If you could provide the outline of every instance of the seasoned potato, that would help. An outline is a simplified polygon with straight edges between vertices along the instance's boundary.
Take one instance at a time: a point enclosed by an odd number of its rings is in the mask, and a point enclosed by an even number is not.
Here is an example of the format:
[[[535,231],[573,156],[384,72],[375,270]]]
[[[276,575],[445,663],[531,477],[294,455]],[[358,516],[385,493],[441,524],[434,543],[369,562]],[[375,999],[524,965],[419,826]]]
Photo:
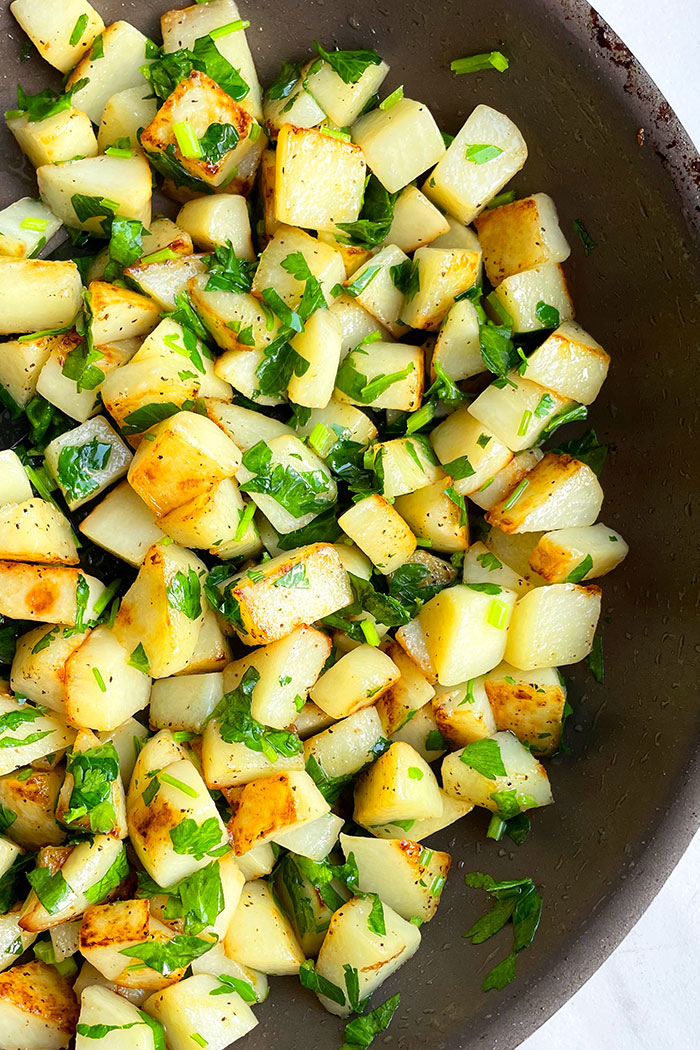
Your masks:
[[[570,322],[574,316],[574,310],[562,266],[557,263],[547,263],[507,278],[499,284],[492,294],[500,305],[499,314],[505,311],[515,332],[522,333],[531,332],[559,326],[561,322]]]
[[[312,274],[320,283],[327,301],[331,302],[333,286],[343,281],[345,272],[342,256],[336,249],[312,237],[302,230],[281,225],[263,252],[252,285],[253,295],[260,299],[265,288],[272,287],[290,307],[295,308],[299,305],[306,286],[281,266],[289,255],[301,252]]]
[[[288,396],[293,403],[312,408],[324,409],[328,405],[333,394],[337,372],[340,362],[342,339],[342,326],[336,315],[325,309],[318,309],[305,324],[305,330],[297,335],[290,341],[296,353],[309,365],[303,375],[293,374],[288,385]]]
[[[161,310],[174,310],[176,306],[176,298],[187,291],[189,282],[205,270],[202,257],[194,255],[158,260],[142,262],[126,268],[124,272],[126,277],[133,281],[144,295],[150,297]]]
[[[294,829],[275,835],[273,841],[279,846],[290,851],[297,856],[305,857],[315,862],[323,862],[336,845],[339,833],[343,826],[344,819],[331,813],[327,813],[313,820],[305,823]]]
[[[148,730],[142,723],[133,718],[129,718],[114,730],[100,732],[96,734],[101,743],[112,743],[119,757],[120,774],[125,787],[129,784],[137,756],[148,738]]]
[[[443,807],[440,817],[405,821],[398,823],[374,826],[370,829],[373,836],[382,839],[393,839],[404,840],[410,831],[414,841],[421,842],[432,835],[454,823],[470,812],[473,808],[472,804],[452,797],[444,791],[440,790]]]
[[[509,625],[517,597],[514,592],[489,584],[463,584],[443,590],[423,606],[419,613],[419,619],[425,634],[426,646],[437,671],[438,679],[441,685],[452,686],[488,671],[503,659]]]
[[[66,747],[74,738],[75,734],[55,713],[47,714],[42,709],[24,705],[13,697],[0,695],[0,775],[7,774],[20,767]]]
[[[140,347],[140,338],[127,339],[113,342],[94,349],[95,358],[89,374],[98,382],[96,387],[83,387],[78,380],[62,373],[69,355],[80,344],[80,336],[72,330],[64,334],[50,339],[51,347],[50,356],[41,370],[36,387],[36,392],[71,418],[83,422],[98,413],[101,407],[98,390],[104,377],[129,361]]]
[[[61,227],[60,221],[38,200],[27,197],[16,201],[0,211],[0,256],[7,256],[15,258],[31,258],[38,254],[45,245],[50,242]]]
[[[60,714],[64,714],[66,661],[88,636],[86,631],[63,631],[60,626],[42,625],[19,637],[11,668],[10,682],[13,691]]]
[[[491,527],[483,534],[483,541],[488,550],[493,554],[505,565],[520,576],[531,586],[536,586],[546,582],[529,566],[529,558],[533,550],[543,533],[539,532],[516,534],[511,534],[504,532],[499,528]]]
[[[228,828],[229,836],[237,856],[258,844],[266,842],[283,832],[290,831],[327,813],[330,807],[308,774],[303,771],[289,771],[248,783],[243,787],[234,809]]]
[[[400,678],[400,670],[387,654],[368,644],[363,644],[343,656],[319,678],[310,691],[310,698],[326,713],[336,718],[343,718],[372,703],[391,687]]]
[[[509,817],[521,811],[549,804],[553,801],[548,778],[544,768],[534,755],[510,732],[498,732],[494,737],[475,742],[447,756],[441,764],[444,790],[455,798]]]
[[[218,246],[230,243],[237,257],[251,261],[255,260],[247,202],[243,196],[232,194],[218,194],[213,196],[198,198],[185,204],[177,216],[178,225],[188,232],[199,249],[203,251],[212,251]]]
[[[382,248],[354,272],[351,279],[345,282],[346,286],[353,285],[353,302],[368,313],[395,337],[399,338],[409,330],[402,318],[405,301],[404,294],[395,281],[396,268],[409,263],[408,257],[401,249],[394,245],[387,245]],[[360,338],[371,333],[372,329],[368,332],[363,332]],[[372,347],[372,354],[376,349],[376,342]],[[358,338],[351,346],[357,346]]]
[[[118,91],[109,97],[102,112],[98,136],[99,151],[103,153],[118,142],[123,143],[126,139],[130,148],[137,150],[140,146],[138,135],[139,130],[146,127],[155,117],[157,110],[156,100],[151,96],[151,88],[144,80],[142,85]]]
[[[503,588],[513,591],[520,597],[530,589],[531,582],[523,577],[489,550],[485,544],[479,541],[471,546],[465,555],[463,566],[463,581],[467,584],[493,583]]]
[[[328,309],[340,320],[343,333],[343,338],[341,346],[341,361],[345,357],[348,351],[355,348],[366,336],[378,337],[373,333],[378,333],[381,340],[390,342],[392,338],[390,334],[378,320],[354,298],[343,294],[337,297]],[[368,292],[376,279],[382,280],[384,276],[387,280],[386,288],[390,291],[395,290],[388,270],[384,275],[379,270],[366,289]]]
[[[65,225],[104,236],[103,224],[106,216],[113,214],[140,221],[144,226],[150,226],[152,185],[150,168],[143,155],[137,154],[132,157],[98,156],[67,160],[59,165],[47,164],[38,168],[37,175],[40,196],[44,202]],[[76,195],[95,196],[107,202],[105,214],[101,216],[90,215],[81,219],[75,210],[74,199]]]
[[[386,110],[376,109],[359,118],[353,125],[353,139],[363,150],[369,167],[379,180],[391,194],[400,190],[440,160],[445,152],[445,147],[438,127],[428,108],[420,102],[404,97]]]
[[[519,130],[508,117],[487,105],[478,105],[472,113],[450,145],[447,151],[422,187],[424,193],[437,205],[465,224],[470,224],[483,210],[487,204],[523,166],[527,157],[527,147]]]
[[[244,453],[262,440],[267,444],[273,439],[284,435],[288,436],[293,433],[290,427],[274,418],[263,415],[250,409],[213,398],[206,398],[206,407],[209,418],[223,430]]]
[[[561,396],[588,405],[595,400],[607,375],[610,359],[604,349],[582,328],[573,321],[567,321],[550,334],[528,359],[525,373],[528,379],[544,386]]]
[[[323,111],[334,124],[340,127],[345,127],[354,123],[372,97],[378,90],[389,71],[389,66],[383,61],[376,64],[369,64],[354,83],[347,83],[325,60],[319,68],[308,77],[308,90],[313,99],[318,102]]]
[[[105,28],[101,16],[86,0],[66,0],[58,7],[46,7],[38,0],[13,0],[11,11],[16,20],[35,45],[43,58],[62,73],[70,71],[92,45],[95,39]],[[84,27],[77,41],[73,39],[79,24]]]
[[[21,503],[32,498],[32,487],[21,460],[14,450],[7,449],[0,451],[0,506]]]
[[[362,149],[357,145],[320,130],[299,128],[285,123],[279,131],[276,158],[275,200],[277,220],[288,225],[333,232],[339,224],[357,221],[363,202],[366,166]]]
[[[266,974],[284,975],[297,974],[305,957],[290,923],[277,904],[271,889],[265,882],[257,881],[247,883],[243,890],[240,902],[225,937],[225,950],[228,957],[243,966],[247,966]]]
[[[394,245],[406,253],[410,253],[434,240],[439,236],[449,231],[449,224],[445,216],[411,183],[400,194],[395,203],[391,227],[384,243]]]
[[[410,437],[396,438],[374,444],[372,450],[376,470],[381,470],[383,495],[390,501],[407,493],[411,493],[444,477],[444,473],[435,458],[432,448],[427,440],[420,435]]]
[[[583,587],[568,583],[534,588],[517,603],[509,630],[505,656],[506,661],[523,670],[572,664],[584,659],[591,651],[601,608],[601,589],[594,585]]]
[[[16,816],[11,825],[12,840],[24,849],[34,850],[47,845],[59,845],[65,838],[65,832],[59,826],[55,818],[55,808],[58,795],[63,779],[64,769],[60,768],[43,771],[30,770],[28,777],[26,769],[0,777],[0,804]]]
[[[534,532],[591,525],[597,518],[602,504],[603,492],[596,476],[589,466],[567,455],[548,453],[511,491],[490,508],[486,516],[488,522],[506,533]]]
[[[193,655],[181,670],[175,672],[176,675],[187,674],[194,674],[222,670],[229,662],[231,658],[231,648],[215,612],[208,607],[203,609],[203,621]]]
[[[431,656],[428,650],[424,630],[418,617],[416,617],[407,624],[399,628],[395,633],[395,640],[401,646],[412,661],[416,665],[427,680],[432,684],[437,683],[437,673]]]
[[[277,859],[277,854],[272,842],[257,845],[236,858],[240,870],[249,883],[271,873]]]
[[[266,127],[272,140],[276,138],[283,126],[290,123],[299,128],[311,128],[317,126],[326,120],[326,115],[310,93],[303,88],[303,79],[307,74],[311,64],[307,64],[301,71],[301,76],[287,98],[274,100],[265,99],[263,106]]]
[[[82,286],[77,266],[72,262],[0,258],[0,333],[4,334],[42,331],[63,327],[71,323],[82,304]]]
[[[347,354],[337,375],[334,396],[338,401],[380,409],[411,411],[419,407],[424,387],[424,362],[422,349],[408,344],[377,341],[368,348],[358,346]]]
[[[354,793],[354,820],[367,828],[399,821],[439,817],[442,812],[442,801],[438,784],[430,767],[410,745],[400,741],[395,743],[366,770],[357,781]]]
[[[79,561],[75,537],[67,518],[57,507],[45,500],[32,498],[20,503],[8,503],[0,508],[0,558],[10,561],[31,561],[62,565],[77,565]]]
[[[566,702],[566,687],[556,667],[543,668],[524,672],[504,662],[484,677],[484,686],[498,730],[509,730],[535,754],[548,756],[556,752],[560,740]]]
[[[157,919],[149,914],[149,901],[145,899],[116,901],[112,903],[88,907],[84,914],[80,931],[80,952],[108,981],[112,981],[120,988],[140,988],[156,990],[177,982],[184,976],[184,968],[175,969],[166,976],[148,967],[139,965],[139,960],[124,954],[124,950],[132,948],[144,942],[166,942],[172,938],[172,931]]]
[[[430,437],[434,450],[446,473],[452,477],[454,490],[462,496],[471,495],[483,486],[511,461],[512,453],[501,441],[470,414],[466,407],[461,407],[451,414],[432,431]]]
[[[408,526],[391,504],[381,496],[375,494],[360,501],[339,517],[338,523],[343,530],[367,556],[382,574],[387,575],[407,561],[416,549],[416,538]]]
[[[232,478],[224,478],[206,488],[191,499],[158,518],[157,522],[160,529],[174,541],[190,548],[210,548],[212,553],[222,560],[243,555],[252,556],[261,552],[260,540],[252,523],[248,525],[240,539],[236,541],[239,525],[244,513],[245,505],[235,482]]]
[[[165,729],[200,733],[207,720],[223,696],[223,676],[219,671],[205,674],[183,674],[176,677],[161,679],[153,683],[149,708],[149,723],[152,729]]]
[[[85,422],[75,429],[66,431],[48,444],[44,452],[46,465],[54,477],[70,509],[75,510],[95,497],[126,474],[132,459],[129,449],[103,416],[98,416]]]
[[[191,965],[193,974],[211,974],[215,976],[226,975],[246,982],[254,992],[258,1003],[265,1001],[269,994],[269,985],[266,975],[249,967],[241,965],[228,957],[225,952],[223,939],[203,955],[193,961]]]
[[[66,83],[68,89],[85,78],[89,81],[74,95],[75,105],[87,113],[95,124],[99,124],[105,105],[114,93],[133,87],[142,87],[145,83],[140,69],[151,61],[148,55],[150,40],[126,21],[117,21],[106,28],[100,35],[102,48],[92,58],[92,51],[86,54],[73,69]]]
[[[214,368],[214,356],[207,345],[198,340],[191,340],[187,330],[169,318],[165,318],[150,335],[146,337],[133,359],[133,365],[149,363],[156,369],[161,368],[168,360],[177,368],[179,378],[194,379],[195,384],[194,388],[203,398],[207,396],[229,398],[231,391],[229,385],[216,376]],[[104,399],[104,383],[101,391]],[[154,378],[158,379],[157,370]]]
[[[195,1035],[195,1042],[205,1041],[210,1050],[224,1050],[254,1028],[258,1022],[249,1006],[233,988],[220,995],[221,983],[214,975],[198,974],[151,996],[144,1005],[147,1012],[164,1026],[170,1050],[190,1050]],[[216,1007],[213,1009],[211,996],[216,992]]]
[[[484,510],[488,510],[505,495],[513,490],[523,479],[528,472],[543,458],[544,454],[540,449],[534,448],[514,455],[512,459],[493,476],[489,478],[480,488],[470,494],[470,499]]]
[[[605,575],[619,565],[627,555],[629,547],[619,533],[601,523],[591,526],[558,530],[546,533],[541,537],[530,556],[530,564],[533,570],[550,583],[579,582]]]
[[[77,649],[69,656],[65,665],[65,715],[72,725],[94,730],[111,731],[148,704],[151,681],[148,673],[131,662],[132,653],[121,644],[113,630],[102,624],[93,630]]]
[[[36,934],[30,934],[22,931],[18,924],[19,910],[21,906],[17,905],[12,909],[0,916],[0,971],[4,970],[15,963],[24,952],[32,945],[36,938]]]
[[[491,284],[496,286],[506,278],[549,262],[561,263],[570,256],[570,248],[561,230],[555,204],[549,195],[541,193],[485,211],[474,221],[484,255],[484,268]]]
[[[127,481],[123,481],[109,492],[105,498],[80,523],[78,528],[89,540],[131,565],[138,566],[142,563],[149,548],[163,539],[164,534],[157,524],[155,515],[132,488]]]
[[[284,773],[304,770],[303,755],[300,748],[296,753],[281,755],[274,752],[270,754],[250,748],[244,741],[229,742],[223,739],[220,733],[218,719],[208,723],[203,731],[201,757],[203,776],[209,788],[225,790]],[[292,744],[293,740],[288,737],[288,743]]]
[[[414,266],[417,266],[418,288],[414,295],[407,299],[402,310],[402,318],[410,327],[434,331],[438,329],[457,296],[475,284],[480,266],[481,257],[478,251],[459,249],[443,249],[430,246],[417,249],[414,258]]]
[[[191,408],[201,389],[199,378],[187,369],[183,370],[183,362],[154,358],[142,359],[132,360],[118,368],[105,378],[100,391],[104,405],[125,434],[139,435],[167,413],[176,413],[180,407]]]
[[[0,1023],[6,1050],[58,1050],[67,1046],[74,1033],[79,1011],[75,996],[68,980],[60,976],[56,968],[39,961],[33,961],[16,966],[0,975]]]
[[[568,399],[562,398],[528,379],[522,378],[517,370],[509,373],[505,385],[497,381],[489,385],[468,407],[468,411],[501,442],[514,452],[524,450],[535,444],[546,435],[548,427],[558,414],[572,407],[574,403]]]
[[[79,109],[69,108],[40,121],[30,121],[28,115],[24,114],[7,119],[7,127],[24,153],[36,169],[49,164],[60,164],[72,161],[76,156],[92,158],[98,154],[98,144],[90,117]]]
[[[377,699],[376,708],[386,735],[389,736],[396,732],[415,716],[416,712],[430,702],[435,692],[434,688],[399,644],[394,641],[385,641],[383,648],[400,671],[400,677]]]
[[[432,702],[432,708],[438,729],[443,738],[453,746],[462,747],[472,742],[495,734],[497,726],[489,702],[485,686],[486,675],[482,675],[452,687],[438,686]]]
[[[109,988],[93,984],[83,988],[80,997],[80,1025],[88,1027],[103,1025],[110,1027],[129,1029],[124,1036],[124,1050],[128,1047],[132,1050],[155,1050],[154,1033],[148,1025],[144,1023],[137,1007],[122,996]],[[85,1035],[78,1033],[76,1037],[76,1050],[93,1050],[95,1040]],[[118,1044],[113,1032],[109,1032],[102,1041],[106,1040],[116,1048]]]
[[[109,342],[147,335],[156,327],[160,319],[160,311],[158,305],[151,299],[125,288],[101,281],[92,281],[89,286],[91,313],[90,329],[94,343],[99,346]]]
[[[329,781],[331,787],[340,786],[349,780],[376,757],[383,740],[383,727],[375,707],[366,707],[333,724],[305,740],[304,751],[307,772],[312,772],[317,782]]]
[[[441,324],[431,360],[431,377],[434,381],[437,377],[436,365],[439,365],[455,382],[480,374],[485,366],[481,355],[479,319],[475,306],[467,299],[462,299],[450,306]]]
[[[395,509],[405,521],[416,537],[429,541],[431,549],[441,552],[450,553],[467,549],[469,542],[469,531],[466,511],[446,493],[452,485],[452,479],[447,475],[410,493],[399,495],[395,502]]]
[[[414,917],[428,922],[435,915],[451,863],[449,853],[426,849],[417,842],[408,839],[391,841],[346,835],[341,835],[340,842],[346,859],[353,856],[359,872],[358,887],[363,893],[377,893],[381,900],[407,921]]]

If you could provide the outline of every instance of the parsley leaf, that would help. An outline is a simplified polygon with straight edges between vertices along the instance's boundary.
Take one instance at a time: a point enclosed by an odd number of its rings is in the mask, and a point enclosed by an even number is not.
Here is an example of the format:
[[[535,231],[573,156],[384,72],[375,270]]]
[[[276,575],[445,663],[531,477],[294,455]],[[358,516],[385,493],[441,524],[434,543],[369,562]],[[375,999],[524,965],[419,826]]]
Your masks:
[[[341,1050],[363,1050],[370,1045],[376,1036],[388,1027],[400,1002],[400,995],[397,993],[385,1002],[363,1016],[357,1017],[347,1024],[345,1028],[345,1040]]]
[[[189,568],[186,574],[179,570],[167,585],[166,592],[168,604],[191,620],[196,620],[202,615],[201,596],[201,586],[199,578],[194,568]]]
[[[342,989],[322,976],[316,973],[312,959],[307,959],[301,966],[299,970],[299,979],[302,986],[337,1003],[344,1007],[346,1003],[345,995]]]
[[[203,159],[212,164],[217,164],[225,155],[236,147],[240,139],[239,133],[234,125],[221,123],[211,123],[205,133],[198,141],[203,155]]]
[[[358,219],[354,222],[338,223],[338,227],[347,236],[337,239],[343,243],[354,244],[369,249],[375,248],[387,238],[392,224],[395,204],[400,192],[389,193],[375,175],[371,175],[365,190],[363,205]]]
[[[381,60],[376,51],[367,49],[357,50],[337,50],[330,52],[326,51],[318,42],[314,40],[314,46],[319,54],[346,84],[352,84],[357,82],[370,65],[381,65]]]
[[[249,87],[235,68],[219,51],[210,34],[195,40],[192,49],[183,48],[171,53],[160,52],[156,60],[143,68],[143,74],[150,84],[157,98],[164,100],[172,93],[180,82],[185,79],[195,70],[205,73],[236,101],[240,101],[249,94]]]
[[[165,888],[159,886],[143,872],[139,872],[137,896],[149,898],[159,894],[165,894],[169,897],[163,913],[166,919],[183,919],[185,934],[197,934],[206,928],[212,926],[225,906],[225,902],[218,863],[214,861],[200,869],[173,886]]]
[[[357,368],[359,350],[354,350],[346,356],[336,376],[336,387],[359,404],[368,405],[380,398],[383,393],[393,385],[406,379],[414,370],[414,365],[411,361],[402,369],[388,375],[381,373],[371,378],[359,372]]]
[[[486,890],[494,902],[489,912],[474,924],[465,935],[474,944],[482,943],[498,932],[510,921],[513,929],[513,948],[511,953],[487,974],[482,986],[483,990],[502,989],[515,977],[516,955],[532,943],[540,921],[542,909],[542,900],[530,878],[497,882],[489,876],[478,873],[472,873],[465,876],[465,882],[469,886]]]
[[[548,304],[543,301],[539,301],[536,306],[536,317],[545,328],[556,328],[560,323],[560,314],[557,308]]]
[[[19,84],[17,90],[17,104],[18,110],[25,114],[29,122],[37,122],[45,120],[65,110],[72,108],[74,95],[88,84],[87,77],[75,83],[69,90],[62,94],[58,94],[48,87],[34,95],[28,95]]]
[[[122,848],[115,860],[102,878],[96,883],[86,889],[84,894],[91,905],[102,901],[119,886],[122,881],[129,875],[130,869],[126,851]]]
[[[279,754],[288,757],[301,753],[304,747],[298,737],[292,732],[268,728],[253,718],[251,711],[252,707],[252,695],[261,676],[255,667],[248,667],[237,688],[225,694],[209,718],[216,720],[219,734],[223,740],[229,743],[240,742],[253,751],[262,753],[271,761],[275,762]]]
[[[94,438],[82,446],[64,446],[59,453],[57,468],[57,477],[64,491],[68,501],[83,499],[99,489],[99,483],[93,474],[106,469],[112,453],[112,444]]]
[[[254,473],[254,477],[240,485],[241,491],[269,494],[285,509],[296,518],[310,513],[318,514],[328,509],[334,501],[321,494],[329,492],[329,478],[322,470],[298,471],[294,467],[278,464],[272,465],[272,452],[264,441],[260,441],[243,455],[242,463],[247,469]]]
[[[460,756],[461,761],[489,780],[494,780],[499,776],[506,776],[507,772],[503,762],[498,742],[493,739],[486,738],[472,742],[464,747]]]
[[[598,440],[595,430],[591,429],[581,437],[569,440],[553,451],[567,454],[585,463],[599,476],[608,454],[608,445],[598,445]]]
[[[416,616],[421,606],[431,599],[436,594],[449,584],[449,578],[440,583],[433,579],[430,571],[427,566],[418,562],[406,562],[388,576],[388,584],[389,594],[402,604],[411,619]]]
[[[220,290],[236,293],[246,293],[250,291],[256,268],[256,264],[237,257],[230,240],[224,245],[216,245],[212,254],[204,258],[204,262],[209,272],[209,277],[205,291]]]
[[[216,942],[204,940],[198,936],[182,934],[177,935],[167,942],[150,941],[133,945],[120,950],[120,954],[141,960],[147,967],[167,976],[190,965],[193,960],[200,957],[212,948]]]
[[[297,64],[283,61],[279,72],[275,80],[270,86],[265,93],[265,98],[271,101],[286,99],[289,96],[301,77],[301,66]]]
[[[48,867],[37,867],[27,875],[28,880],[41,904],[50,915],[57,913],[63,908],[74,895],[73,891],[66,881],[60,869],[53,874]]]
[[[70,753],[67,759],[66,774],[73,777],[73,785],[67,809],[62,819],[64,823],[69,825],[88,816],[90,830],[95,833],[107,833],[115,827],[116,819],[112,786],[119,776],[119,759],[114,745],[110,742],[83,751]]]
[[[344,631],[355,641],[364,642],[365,638],[361,628],[361,621],[350,618],[359,616],[364,611],[369,613],[379,622],[388,627],[395,627],[407,624],[411,617],[410,612],[396,594],[384,594],[376,590],[372,583],[351,573],[347,573],[354,597],[353,602],[323,619],[324,624],[335,629]]]
[[[192,407],[190,402],[185,401],[181,407],[173,402],[159,402],[143,405],[126,416],[121,429],[123,434],[127,436],[144,432],[159,422],[170,417],[188,406]]]
[[[206,856],[219,856],[229,851],[228,843],[221,844],[222,837],[221,826],[215,817],[209,817],[201,825],[191,818],[186,818],[179,824],[170,830],[169,834],[175,852],[182,855],[192,855],[198,862]]]

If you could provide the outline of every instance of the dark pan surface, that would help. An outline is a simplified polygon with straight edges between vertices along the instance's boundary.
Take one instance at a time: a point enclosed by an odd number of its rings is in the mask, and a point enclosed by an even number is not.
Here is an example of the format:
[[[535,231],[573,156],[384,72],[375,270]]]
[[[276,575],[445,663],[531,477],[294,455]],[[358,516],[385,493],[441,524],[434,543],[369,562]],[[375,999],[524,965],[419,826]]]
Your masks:
[[[402,1004],[384,1042],[394,1047],[507,1050],[515,1046],[580,986],[612,950],[656,893],[698,826],[700,712],[696,697],[699,672],[697,491],[700,312],[699,158],[658,89],[607,27],[580,0],[460,0],[427,5],[414,0],[315,0],[252,0],[244,6],[262,78],[269,80],[283,57],[301,57],[313,38],[347,47],[375,46],[393,67],[387,87],[405,84],[406,94],[427,101],[443,128],[454,133],[478,101],[503,109],[518,123],[529,145],[531,158],[515,184],[521,194],[545,190],[555,198],[566,234],[580,217],[599,246],[588,259],[572,234],[573,257],[567,265],[579,319],[613,355],[612,373],[591,416],[600,436],[615,449],[602,477],[607,496],[602,518],[629,539],[632,553],[622,570],[604,582],[606,682],[598,687],[584,670],[573,674],[572,753],[549,763],[557,805],[535,815],[531,839],[517,851],[485,840],[485,815],[473,815],[434,843],[453,852],[454,865],[438,918],[425,929],[422,950],[383,990],[402,992]],[[542,888],[546,909],[534,946],[518,959],[518,978],[505,992],[481,994],[482,974],[509,951],[507,935],[476,949],[461,937],[484,907],[481,895],[465,889],[461,874],[482,869],[497,877],[534,876]],[[274,979],[271,999],[257,1012],[262,1024],[246,1041],[247,1050],[337,1047],[341,1028],[291,979]],[[2,97],[10,107],[17,79],[35,90],[49,79],[40,61],[18,64],[20,35],[6,10],[2,11]],[[448,71],[450,59],[501,46],[513,59],[509,73],[454,78]],[[167,0],[97,0],[106,21],[123,16],[153,34]],[[7,204],[34,184],[3,127],[1,201]]]

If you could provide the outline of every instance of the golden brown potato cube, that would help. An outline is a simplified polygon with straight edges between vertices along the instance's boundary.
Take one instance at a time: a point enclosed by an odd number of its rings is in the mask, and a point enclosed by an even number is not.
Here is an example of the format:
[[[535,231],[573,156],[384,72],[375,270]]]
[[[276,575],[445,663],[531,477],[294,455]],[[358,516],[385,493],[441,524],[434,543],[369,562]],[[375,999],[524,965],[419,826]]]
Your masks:
[[[11,1050],[57,1050],[67,1046],[74,1033],[79,1014],[78,1003],[68,980],[60,975],[55,967],[36,960],[11,968],[0,975],[0,1023],[3,1045]]]
[[[43,566],[9,562],[0,562],[0,615],[22,620],[26,619],[74,627],[79,618],[84,625],[94,618],[94,605],[105,589],[100,581],[75,568],[63,566]]]
[[[11,561],[29,562],[29,561],[68,565],[77,565],[79,561],[74,534],[68,520],[57,507],[45,500],[32,498],[23,502],[0,505],[0,558]]]
[[[569,257],[570,248],[561,230],[555,205],[548,195],[540,193],[484,212],[476,218],[475,223],[484,256],[484,268],[491,283],[496,286],[505,278],[548,262],[561,263]]]
[[[96,347],[117,340],[147,335],[156,327],[160,320],[160,308],[152,299],[128,289],[101,281],[92,281],[89,286],[90,303],[92,315],[90,328],[93,340]]]
[[[354,794],[354,818],[356,822],[366,827],[416,819],[438,817],[442,814],[443,806],[441,794],[436,778],[430,767],[411,745],[398,740],[362,774],[356,784]]]
[[[508,662],[523,670],[572,664],[583,660],[591,651],[601,609],[601,589],[594,585],[555,584],[533,588],[516,605],[510,626],[504,657]]]
[[[62,4],[46,6],[39,0],[13,0],[11,7],[12,14],[45,60],[64,74],[72,69],[91,47],[95,39],[105,28],[102,18],[87,0],[62,0]]]
[[[580,326],[572,320],[559,326],[534,352],[528,359],[525,371],[527,378],[565,397],[586,405],[590,404],[595,400],[608,373],[610,358],[603,348]]]
[[[381,721],[385,734],[389,736],[398,731],[410,720],[414,717],[416,712],[430,702],[435,692],[433,685],[426,679],[420,670],[397,642],[389,640],[383,643],[383,649],[400,671],[400,676],[377,700],[376,709]]]
[[[79,272],[74,262],[0,258],[0,334],[29,333],[63,327],[71,324],[82,304],[82,286]]]
[[[512,490],[490,509],[486,516],[488,522],[507,533],[519,533],[545,531],[591,525],[597,518],[602,504],[603,492],[596,476],[589,466],[565,454],[548,453]]]
[[[229,836],[237,855],[243,854],[257,844],[266,842],[275,836],[318,818],[329,812],[330,807],[310,776],[304,771],[296,770],[250,782],[244,786],[238,799],[232,806],[233,813],[228,826]]]
[[[546,756],[555,753],[559,746],[567,694],[563,679],[555,667],[522,671],[504,662],[484,677],[484,686],[498,730],[510,730],[536,754]]]
[[[400,670],[387,654],[368,644],[362,644],[343,656],[325,672],[311,688],[309,697],[326,713],[338,719],[343,718],[371,704],[400,679]]]
[[[178,982],[184,975],[184,967],[164,975],[146,966],[142,967],[138,958],[122,954],[123,950],[147,942],[157,942],[164,943],[172,939],[172,931],[157,919],[150,915],[150,902],[145,899],[119,901],[88,907],[84,914],[80,930],[79,949],[83,956],[108,980],[123,988],[140,988],[156,990]]]
[[[64,767],[43,771],[30,770],[28,777],[26,768],[0,777],[0,804],[15,815],[12,825],[12,839],[24,849],[34,850],[47,845],[59,845],[65,838],[65,832],[59,826],[55,818],[55,807],[64,775]]]
[[[460,500],[460,495],[452,488],[452,479],[449,475],[407,494],[398,496],[395,502],[396,509],[416,536],[430,542],[431,549],[442,552],[449,553],[467,549],[469,545],[469,530],[466,506]],[[448,494],[448,490],[452,492],[453,498]]]
[[[333,232],[339,223],[348,223],[357,220],[362,206],[366,167],[363,153],[360,147],[321,130],[299,128],[285,123],[279,132],[276,159],[276,219],[291,226]]]
[[[607,574],[623,561],[629,549],[622,536],[602,523],[591,526],[556,530],[542,535],[530,556],[530,564],[533,570],[550,583],[583,582]]]
[[[354,505],[338,519],[338,523],[343,530],[367,556],[382,574],[388,575],[409,559],[416,549],[416,538],[406,523],[390,503],[378,494],[373,494]]]
[[[415,252],[414,263],[418,268],[418,289],[411,298],[407,298],[402,311],[402,320],[411,327],[431,331],[438,330],[456,297],[474,285],[477,279],[481,261],[480,252],[462,249],[442,249],[431,247],[422,247]]]

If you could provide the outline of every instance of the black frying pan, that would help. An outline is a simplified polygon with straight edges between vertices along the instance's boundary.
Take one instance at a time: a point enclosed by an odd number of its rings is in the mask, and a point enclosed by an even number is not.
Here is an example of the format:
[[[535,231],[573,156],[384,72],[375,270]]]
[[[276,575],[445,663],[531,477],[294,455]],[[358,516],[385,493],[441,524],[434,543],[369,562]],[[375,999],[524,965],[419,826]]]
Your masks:
[[[696,699],[699,668],[697,512],[700,372],[700,160],[665,100],[625,47],[582,0],[473,0],[345,2],[338,0],[253,0],[243,5],[261,78],[269,82],[283,57],[303,57],[312,38],[346,47],[374,46],[393,66],[387,88],[404,83],[407,95],[427,101],[443,129],[455,133],[476,103],[485,102],[510,114],[529,142],[530,158],[515,184],[521,195],[546,190],[557,202],[565,232],[580,218],[599,246],[588,259],[576,238],[567,268],[580,321],[612,353],[613,370],[591,415],[600,437],[615,448],[602,476],[606,497],[602,518],[630,541],[631,555],[621,570],[603,582],[607,675],[601,687],[579,668],[573,675],[572,753],[549,762],[556,805],[533,815],[534,832],[520,849],[484,840],[487,817],[478,812],[434,840],[454,854],[453,868],[437,918],[424,929],[422,950],[382,990],[402,993],[402,1004],[386,1037],[387,1045],[416,1049],[512,1048],[555,1011],[604,960],[657,892],[698,826],[700,708]],[[461,938],[483,907],[482,894],[465,889],[461,873],[477,869],[499,877],[534,876],[546,901],[542,925],[532,947],[519,958],[517,980],[503,992],[480,993],[484,973],[509,950],[508,934],[477,949]],[[339,1047],[341,1029],[292,978],[273,980],[270,1000],[256,1011],[262,1023],[244,1042],[248,1050]],[[51,77],[39,59],[18,63],[20,35],[6,7],[0,16],[3,108],[13,106],[16,81],[35,91]],[[168,0],[96,0],[106,22],[122,17],[155,36]],[[3,127],[1,203],[33,191],[34,179]],[[448,72],[450,59],[499,47],[512,56],[511,70],[456,78]]]

